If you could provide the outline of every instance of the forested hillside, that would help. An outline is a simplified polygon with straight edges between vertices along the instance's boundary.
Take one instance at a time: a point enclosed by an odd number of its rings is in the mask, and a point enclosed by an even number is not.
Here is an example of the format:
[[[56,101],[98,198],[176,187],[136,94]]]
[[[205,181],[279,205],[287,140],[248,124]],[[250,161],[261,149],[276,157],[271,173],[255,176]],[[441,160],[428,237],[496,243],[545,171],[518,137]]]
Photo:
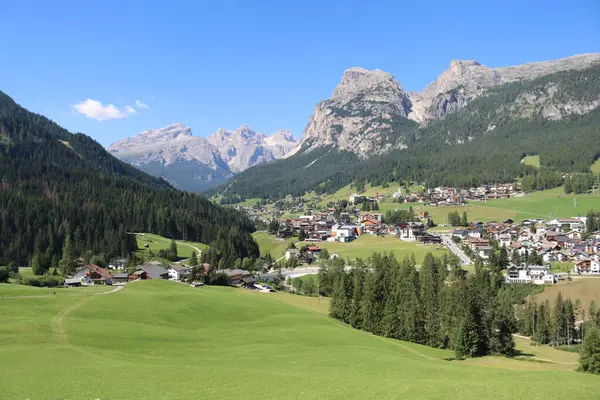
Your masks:
[[[150,232],[173,238],[210,243],[221,234],[231,239],[230,254],[219,254],[225,258],[233,260],[239,257],[258,255],[258,248],[250,235],[254,225],[244,216],[233,210],[220,207],[197,195],[177,191],[163,180],[154,178],[118,160],[109,154],[96,142],[84,134],[71,134],[43,116],[31,113],[18,105],[9,97],[0,91],[0,265],[12,260],[25,265],[36,253],[47,268],[60,265],[64,273],[72,269],[72,260],[89,251],[107,257],[124,256],[137,247],[131,232]]]
[[[519,81],[491,89],[483,96],[474,100],[459,111],[408,132],[406,126],[402,126],[405,148],[362,160],[331,147],[302,152],[273,164],[252,168],[237,176],[219,190],[226,198],[236,195],[242,198],[262,197],[277,198],[284,194],[298,195],[313,190],[319,193],[335,191],[348,183],[366,181],[376,184],[400,180],[424,182],[427,186],[448,185],[460,187],[489,183],[512,181],[516,178],[551,172],[587,172],[594,161],[600,157],[600,65],[585,70],[560,72],[530,81]],[[525,155],[539,155],[543,168],[539,170],[520,162]]]

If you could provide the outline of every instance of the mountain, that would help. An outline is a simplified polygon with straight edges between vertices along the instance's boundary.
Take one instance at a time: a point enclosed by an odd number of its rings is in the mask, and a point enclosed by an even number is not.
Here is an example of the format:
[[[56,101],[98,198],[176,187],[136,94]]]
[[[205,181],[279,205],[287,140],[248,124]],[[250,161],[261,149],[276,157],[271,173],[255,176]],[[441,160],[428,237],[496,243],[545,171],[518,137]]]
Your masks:
[[[600,157],[597,139],[600,135],[600,54],[588,54],[559,60],[492,69],[472,61],[453,61],[449,69],[421,93],[405,93],[391,75],[384,72],[353,68],[346,71],[331,98],[316,105],[314,114],[304,132],[299,146],[285,159],[246,170],[216,190],[225,203],[239,199],[259,197],[278,198],[287,194],[299,195],[312,191],[319,193],[332,192],[347,184],[364,182],[381,183],[402,180],[411,180],[433,185],[466,186],[512,180],[519,177],[556,172],[586,172],[594,161]],[[538,170],[520,163],[524,155],[540,155],[542,168]],[[546,176],[539,181],[557,183]]]
[[[345,71],[331,98],[317,104],[313,114],[303,133],[301,144],[310,149],[333,145],[343,151],[351,151],[361,158],[365,158],[408,147],[412,135],[418,128],[459,110],[475,99],[485,95],[493,88],[513,82],[533,80],[559,71],[584,69],[600,64],[600,53],[574,56],[558,60],[532,63],[516,66],[497,68],[488,68],[475,61],[452,60],[448,69],[422,91],[406,93],[390,73],[355,67]]]
[[[243,125],[234,131],[230,131],[220,128],[212,135],[207,137],[206,140],[216,148],[221,156],[227,163],[232,172],[237,173],[257,164],[269,162],[281,157],[297,146],[298,142],[289,131],[282,130],[276,131],[272,136],[267,136],[256,132],[246,125]]]
[[[247,126],[243,126],[234,131],[220,129],[212,135],[206,138],[194,136],[190,128],[178,123],[158,129],[149,129],[133,137],[120,140],[110,145],[107,150],[120,159],[154,176],[162,177],[180,189],[196,192],[223,182],[236,173],[263,162],[270,162],[286,154],[297,145],[297,141],[289,131],[278,131],[269,136],[257,133]]]
[[[29,261],[42,266],[43,270],[58,266],[64,274],[72,271],[72,260],[89,252],[106,258],[125,256],[136,249],[136,241],[131,232],[149,232],[172,238],[209,243],[228,238],[230,245],[221,253],[230,263],[239,257],[258,256],[258,248],[250,235],[254,226],[247,217],[233,210],[217,206],[201,196],[176,190],[165,181],[151,176],[115,158],[93,139],[81,133],[73,134],[44,117],[26,110],[0,91],[0,265],[13,261],[25,266]],[[163,132],[167,136],[174,136],[176,132]]]

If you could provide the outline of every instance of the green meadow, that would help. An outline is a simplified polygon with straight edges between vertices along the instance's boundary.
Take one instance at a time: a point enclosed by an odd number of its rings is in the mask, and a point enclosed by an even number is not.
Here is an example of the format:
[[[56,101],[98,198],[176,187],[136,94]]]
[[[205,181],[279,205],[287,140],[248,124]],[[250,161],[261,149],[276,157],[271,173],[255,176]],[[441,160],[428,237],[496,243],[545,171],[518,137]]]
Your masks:
[[[283,295],[275,296],[238,289],[211,287],[193,288],[166,281],[143,281],[129,284],[121,291],[100,296],[98,292],[109,288],[61,289],[54,297],[0,298],[0,384],[3,399],[172,399],[478,399],[536,399],[561,398],[597,399],[600,377],[572,372],[573,365],[554,362],[528,362],[495,357],[465,361],[446,361],[452,352],[384,338],[350,328],[321,314],[322,308],[311,309],[295,302],[300,296]],[[16,291],[9,285],[0,285],[0,297],[8,290]],[[23,294],[31,295],[32,288],[24,288]],[[311,304],[320,300],[309,297]]]
[[[142,234],[137,234],[136,237],[138,248],[142,250],[142,251],[146,249],[145,245],[148,245],[148,249],[153,251],[155,254],[162,249],[169,249],[171,241],[171,239],[154,234],[144,233]],[[187,242],[189,241],[176,240],[178,256],[182,258],[187,258],[191,257],[193,251],[199,252],[209,247],[205,244],[197,242]]]
[[[397,259],[401,260],[414,254],[418,265],[420,265],[426,254],[430,252],[434,255],[438,257],[447,252],[446,247],[442,246],[426,245],[415,242],[407,242],[390,235],[381,237],[374,235],[365,234],[350,243],[328,242],[317,243],[318,247],[325,248],[329,251],[330,255],[334,253],[345,259],[353,259],[360,258],[365,259],[369,257],[375,252],[381,253],[386,252],[392,252]]]
[[[527,156],[523,158],[522,163],[523,161],[523,164],[535,167],[535,168],[539,168],[540,166],[540,156],[538,155],[530,155],[532,156]]]
[[[591,169],[591,171],[597,174],[600,174],[600,158],[598,158],[592,165],[590,169]]]
[[[259,246],[261,256],[265,256],[269,252],[273,258],[277,259],[283,256],[290,242],[297,242],[297,238],[280,239],[275,236],[263,231],[259,231],[252,234],[253,237]]]

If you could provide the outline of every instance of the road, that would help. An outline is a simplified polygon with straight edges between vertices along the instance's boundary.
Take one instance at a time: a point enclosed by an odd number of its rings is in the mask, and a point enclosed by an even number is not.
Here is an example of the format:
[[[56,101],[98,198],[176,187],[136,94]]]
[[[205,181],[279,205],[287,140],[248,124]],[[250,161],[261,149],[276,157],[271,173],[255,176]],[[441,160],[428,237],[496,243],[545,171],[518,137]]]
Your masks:
[[[465,253],[457,244],[453,242],[450,235],[440,235],[443,242],[450,250],[453,253],[458,257],[463,265],[467,265],[472,263],[472,261]]]

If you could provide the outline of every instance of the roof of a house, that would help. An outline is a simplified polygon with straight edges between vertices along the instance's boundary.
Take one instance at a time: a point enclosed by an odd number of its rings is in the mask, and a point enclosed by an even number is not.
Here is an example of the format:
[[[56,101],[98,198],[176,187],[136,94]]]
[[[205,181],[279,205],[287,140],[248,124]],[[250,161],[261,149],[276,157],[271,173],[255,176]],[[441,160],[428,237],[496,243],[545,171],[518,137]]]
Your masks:
[[[141,270],[145,272],[153,279],[161,279],[164,275],[168,274],[167,270],[161,266],[153,263],[152,265],[147,265],[137,266],[138,270]]]
[[[81,279],[73,278],[68,278],[63,282],[66,284],[70,284],[81,283]]]
[[[112,276],[109,271],[105,269],[94,264],[89,264],[86,266],[84,266],[77,269],[76,272],[79,272],[83,270],[87,269],[92,272],[92,271],[98,273],[102,278],[106,279],[110,279]]]
[[[127,273],[118,273],[120,274],[115,274],[113,275],[113,279],[125,279],[130,275]]]

